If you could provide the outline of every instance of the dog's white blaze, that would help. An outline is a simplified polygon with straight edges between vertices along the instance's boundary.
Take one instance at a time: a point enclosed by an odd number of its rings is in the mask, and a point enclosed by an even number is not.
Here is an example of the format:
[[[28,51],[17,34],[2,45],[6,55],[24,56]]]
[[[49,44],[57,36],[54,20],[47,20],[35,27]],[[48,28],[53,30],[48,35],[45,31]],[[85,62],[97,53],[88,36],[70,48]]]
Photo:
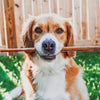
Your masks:
[[[42,50],[42,45],[43,41],[45,41],[47,39],[51,39],[56,43],[56,47],[55,54],[59,53],[62,48],[63,48],[63,44],[60,43],[55,36],[51,33],[46,33],[40,40],[39,42],[35,43],[35,47],[39,54],[44,54]]]

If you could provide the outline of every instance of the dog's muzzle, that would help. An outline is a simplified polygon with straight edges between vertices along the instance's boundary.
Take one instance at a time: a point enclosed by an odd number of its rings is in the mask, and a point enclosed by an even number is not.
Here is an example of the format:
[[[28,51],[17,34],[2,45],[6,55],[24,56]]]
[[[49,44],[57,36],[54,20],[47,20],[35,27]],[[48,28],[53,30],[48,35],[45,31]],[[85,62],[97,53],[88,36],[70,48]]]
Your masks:
[[[51,39],[45,39],[47,40],[43,41],[42,45],[42,49],[44,53],[44,54],[49,55],[54,54],[55,53],[56,43]]]
[[[56,56],[54,55],[56,47],[56,43],[51,39],[47,39],[43,41],[42,46],[42,50],[45,55],[43,55],[40,57],[46,60],[51,60],[55,59]]]
[[[46,33],[46,34],[42,36],[40,40],[36,43],[35,42],[35,47],[40,57],[45,60],[54,60],[55,59],[57,54],[60,52],[63,47],[63,46],[52,33]]]

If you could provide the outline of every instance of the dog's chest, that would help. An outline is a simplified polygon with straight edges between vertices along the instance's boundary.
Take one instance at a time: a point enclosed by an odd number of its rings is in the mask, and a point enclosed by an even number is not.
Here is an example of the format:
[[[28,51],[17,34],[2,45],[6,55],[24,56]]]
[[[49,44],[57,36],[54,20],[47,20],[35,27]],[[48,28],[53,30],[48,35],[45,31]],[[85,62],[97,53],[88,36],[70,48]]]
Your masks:
[[[66,87],[65,77],[65,73],[64,70],[57,73],[53,74],[48,75],[50,74],[41,73],[43,72],[37,73],[39,74],[35,76],[35,80],[34,81],[36,85],[36,92],[37,90],[36,94],[41,97],[44,99],[42,100],[69,100],[68,97],[69,99],[69,94],[65,91]]]

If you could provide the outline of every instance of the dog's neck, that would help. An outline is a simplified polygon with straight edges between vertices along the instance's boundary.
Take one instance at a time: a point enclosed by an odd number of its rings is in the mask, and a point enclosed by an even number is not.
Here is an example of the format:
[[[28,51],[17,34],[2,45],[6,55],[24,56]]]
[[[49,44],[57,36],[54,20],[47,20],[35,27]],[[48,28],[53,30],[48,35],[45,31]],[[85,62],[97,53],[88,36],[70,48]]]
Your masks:
[[[64,66],[69,64],[69,59],[68,58],[66,59],[63,58],[61,54],[59,54],[57,55],[55,60],[51,61],[48,61],[41,59],[39,55],[37,54],[36,56],[32,58],[32,60],[34,63],[36,68],[40,71],[46,74],[53,74],[54,73],[55,74],[60,72],[60,71],[65,69],[66,67]],[[34,68],[34,67],[33,66],[33,68]]]

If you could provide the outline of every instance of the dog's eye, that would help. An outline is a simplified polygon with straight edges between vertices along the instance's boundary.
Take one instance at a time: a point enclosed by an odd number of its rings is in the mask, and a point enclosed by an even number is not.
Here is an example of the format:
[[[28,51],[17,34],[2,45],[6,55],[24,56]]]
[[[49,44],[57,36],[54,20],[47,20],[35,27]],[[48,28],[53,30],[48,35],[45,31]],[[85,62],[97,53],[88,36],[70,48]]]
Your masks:
[[[42,33],[42,29],[39,27],[38,26],[35,30],[35,32],[39,34]]]
[[[64,32],[62,28],[58,28],[54,31],[59,34],[60,34]]]

